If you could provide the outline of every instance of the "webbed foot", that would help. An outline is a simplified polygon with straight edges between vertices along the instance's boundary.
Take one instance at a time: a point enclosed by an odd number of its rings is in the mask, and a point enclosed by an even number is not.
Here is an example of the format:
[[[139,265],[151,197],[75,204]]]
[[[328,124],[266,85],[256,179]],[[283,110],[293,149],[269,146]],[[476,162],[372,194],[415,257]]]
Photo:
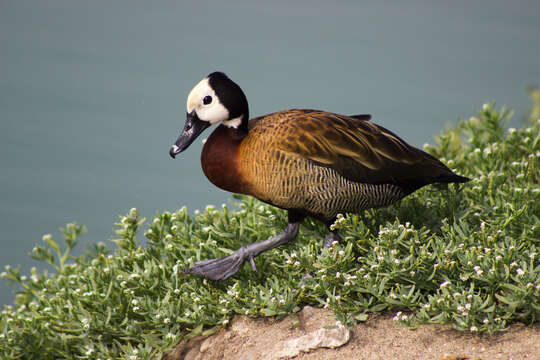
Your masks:
[[[244,246],[232,254],[224,257],[200,261],[196,262],[193,267],[181,271],[182,273],[197,274],[202,275],[211,279],[218,281],[224,280],[236,273],[244,262],[249,259],[252,267],[253,271],[257,271],[255,263],[253,259],[254,255],[250,254],[249,250]]]

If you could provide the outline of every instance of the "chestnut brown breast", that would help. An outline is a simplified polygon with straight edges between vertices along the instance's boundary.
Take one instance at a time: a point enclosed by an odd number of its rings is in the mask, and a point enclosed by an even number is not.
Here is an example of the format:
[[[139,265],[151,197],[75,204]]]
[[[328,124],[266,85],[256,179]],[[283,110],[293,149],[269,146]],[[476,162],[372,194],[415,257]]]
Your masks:
[[[239,158],[238,160],[239,147],[244,137],[238,135],[235,129],[228,128],[221,124],[210,136],[203,147],[201,158],[201,162],[203,171],[206,176],[213,184],[222,189],[230,192],[242,194],[251,194],[249,190],[249,183],[239,167]]]

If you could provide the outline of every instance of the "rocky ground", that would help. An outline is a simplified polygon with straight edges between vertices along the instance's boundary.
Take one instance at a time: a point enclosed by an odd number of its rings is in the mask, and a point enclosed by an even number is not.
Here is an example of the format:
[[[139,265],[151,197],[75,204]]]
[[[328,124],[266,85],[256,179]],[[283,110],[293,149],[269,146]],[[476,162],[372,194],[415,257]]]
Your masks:
[[[185,359],[190,360],[216,359],[255,360],[273,360],[294,358],[300,360],[347,359],[435,359],[439,360],[476,359],[540,359],[540,323],[531,326],[513,325],[508,331],[490,335],[461,332],[452,329],[448,326],[432,325],[422,326],[414,331],[395,324],[392,319],[392,315],[376,315],[352,328],[348,329],[336,322],[331,311],[307,307],[293,317],[286,317],[280,320],[272,319],[251,319],[241,316],[236,317],[227,328],[207,338],[200,337],[181,342],[165,360]]]

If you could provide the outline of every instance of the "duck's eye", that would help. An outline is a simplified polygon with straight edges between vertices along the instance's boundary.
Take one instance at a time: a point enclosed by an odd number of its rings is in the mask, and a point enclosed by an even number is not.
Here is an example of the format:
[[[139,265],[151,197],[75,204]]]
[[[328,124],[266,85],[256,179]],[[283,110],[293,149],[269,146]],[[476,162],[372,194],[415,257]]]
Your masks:
[[[212,97],[208,95],[204,97],[203,100],[203,104],[206,105],[210,104],[212,101]]]

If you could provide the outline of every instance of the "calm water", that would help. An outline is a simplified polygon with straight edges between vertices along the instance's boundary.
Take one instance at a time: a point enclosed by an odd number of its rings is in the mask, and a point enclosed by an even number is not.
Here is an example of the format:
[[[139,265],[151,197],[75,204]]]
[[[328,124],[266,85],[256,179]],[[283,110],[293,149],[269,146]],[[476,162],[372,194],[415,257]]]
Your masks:
[[[184,124],[186,95],[195,83],[214,70],[224,71],[241,85],[249,98],[252,116],[293,107],[310,107],[348,114],[371,112],[375,121],[397,132],[413,144],[421,145],[458,117],[467,117],[486,100],[520,109],[528,107],[524,86],[540,82],[540,1],[454,1],[437,4],[427,1],[392,2],[268,1],[256,4],[252,1],[95,1],[49,1],[0,0],[0,265],[21,266],[26,274],[36,263],[26,255],[46,232],[59,239],[58,228],[74,220],[89,227],[80,250],[89,244],[111,238],[116,217],[135,206],[146,216],[187,205],[191,210],[228,201],[229,195],[214,188],[204,177],[199,165],[200,140],[173,162],[167,152]],[[0,282],[0,303],[12,302],[13,296],[5,281]]]

